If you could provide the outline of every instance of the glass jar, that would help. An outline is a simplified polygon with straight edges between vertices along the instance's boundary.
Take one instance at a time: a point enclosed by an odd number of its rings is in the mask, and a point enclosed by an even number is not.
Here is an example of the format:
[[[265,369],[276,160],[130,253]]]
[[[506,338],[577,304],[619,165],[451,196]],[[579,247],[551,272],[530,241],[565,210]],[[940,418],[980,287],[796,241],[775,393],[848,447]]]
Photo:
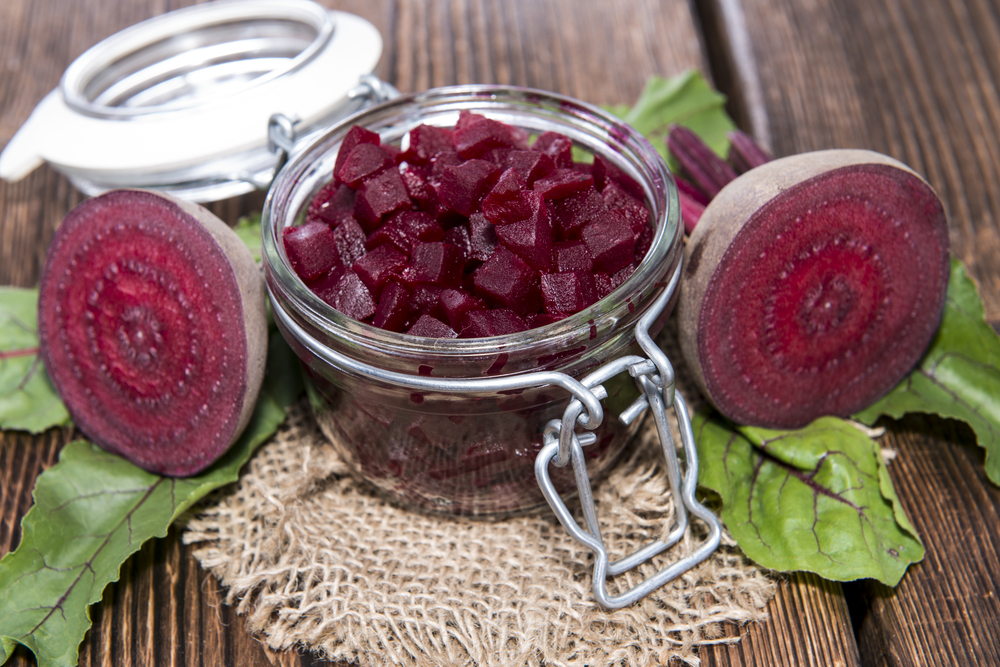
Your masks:
[[[322,431],[356,473],[395,500],[418,510],[461,515],[494,516],[526,511],[545,504],[533,467],[547,422],[562,417],[573,395],[541,373],[553,371],[577,379],[610,361],[628,354],[640,354],[634,327],[665,288],[681,259],[682,230],[675,186],[663,159],[641,134],[599,108],[562,96],[526,88],[494,86],[455,86],[399,97],[350,117],[292,156],[273,184],[265,204],[262,221],[265,277],[278,326],[303,363],[313,411]],[[369,326],[341,314],[310,291],[291,269],[281,241],[283,228],[299,223],[315,194],[330,180],[339,145],[355,123],[379,133],[384,144],[399,144],[417,124],[453,127],[464,109],[536,134],[552,130],[570,138],[579,151],[603,156],[642,186],[655,230],[651,248],[630,277],[606,297],[585,310],[551,324],[515,334],[475,339],[434,339],[400,334]],[[595,480],[613,465],[637,428],[637,420],[627,425],[615,418],[641,396],[635,382],[626,373],[605,381],[604,418],[585,448],[588,475]],[[574,491],[573,471],[568,467],[549,470],[558,492]],[[660,326],[672,307],[672,298],[654,326]]]

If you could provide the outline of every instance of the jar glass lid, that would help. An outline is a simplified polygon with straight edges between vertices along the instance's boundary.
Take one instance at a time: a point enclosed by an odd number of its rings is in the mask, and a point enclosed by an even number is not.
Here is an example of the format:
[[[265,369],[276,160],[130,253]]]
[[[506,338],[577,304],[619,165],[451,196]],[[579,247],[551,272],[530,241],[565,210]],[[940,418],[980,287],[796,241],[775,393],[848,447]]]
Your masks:
[[[209,201],[237,195],[268,186],[275,170],[275,156],[268,147],[269,118],[279,113],[294,123],[296,136],[306,136],[379,99],[383,87],[364,82],[376,65],[383,49],[380,35],[373,25],[354,15],[326,9],[310,0],[219,0],[164,14],[110,36],[77,58],[64,73],[59,87],[46,96],[0,155],[0,177],[16,181],[46,161],[63,173],[83,192],[93,194],[119,187],[141,187],[165,190],[194,201]]]

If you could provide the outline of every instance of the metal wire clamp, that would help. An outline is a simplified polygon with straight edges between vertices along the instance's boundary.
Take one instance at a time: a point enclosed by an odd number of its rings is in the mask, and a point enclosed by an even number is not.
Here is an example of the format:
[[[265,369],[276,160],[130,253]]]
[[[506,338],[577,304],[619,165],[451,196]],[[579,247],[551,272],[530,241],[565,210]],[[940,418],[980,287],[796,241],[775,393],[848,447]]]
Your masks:
[[[559,385],[573,396],[561,419],[552,420],[545,429],[543,446],[535,460],[536,477],[546,499],[566,531],[596,554],[592,587],[597,602],[609,610],[630,605],[702,562],[719,546],[722,528],[717,517],[696,500],[698,463],[693,431],[684,399],[674,388],[674,371],[667,357],[648,333],[678,287],[682,266],[679,262],[669,283],[636,325],[635,337],[646,357],[631,355],[608,362],[580,381],[557,371],[536,371],[513,376],[458,379],[408,375],[371,366],[326,347],[314,339],[282,308],[273,309],[276,322],[311,353],[333,367],[380,382],[385,382],[419,391],[433,391],[458,394],[473,391],[499,391]],[[601,401],[608,395],[601,383],[626,370],[632,375],[641,390],[640,397],[618,417],[626,424],[633,423],[647,408],[651,408],[666,460],[668,477],[675,506],[675,524],[666,536],[615,562],[611,562],[601,536],[591,487],[585,465],[583,449],[597,439],[593,433],[576,433],[577,426],[592,431],[603,423],[604,413]],[[666,567],[623,594],[611,598],[606,591],[606,576],[621,574],[651,559],[677,543],[688,529],[690,513],[708,525],[709,535],[694,553]],[[561,467],[572,463],[584,515],[585,529],[577,523],[554,487],[548,473],[549,462]],[[686,470],[682,473],[666,412],[672,406],[678,420]]]

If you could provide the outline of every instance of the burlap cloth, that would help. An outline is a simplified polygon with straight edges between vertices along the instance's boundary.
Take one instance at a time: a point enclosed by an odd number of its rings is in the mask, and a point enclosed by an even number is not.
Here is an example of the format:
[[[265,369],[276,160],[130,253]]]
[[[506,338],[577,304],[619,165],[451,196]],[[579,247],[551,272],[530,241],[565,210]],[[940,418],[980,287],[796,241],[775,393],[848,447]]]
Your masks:
[[[249,628],[274,649],[309,649],[325,659],[350,661],[363,665],[451,665],[507,666],[699,664],[698,646],[738,640],[738,636],[723,636],[722,622],[741,624],[762,619],[775,587],[773,578],[747,562],[724,531],[722,546],[706,561],[631,607],[608,613],[595,603],[591,592],[593,555],[569,536],[549,511],[497,521],[477,521],[425,516],[395,506],[353,478],[303,406],[296,406],[280,432],[252,458],[238,483],[214,495],[184,529],[183,541],[196,545],[194,556],[228,588],[227,601],[247,618]],[[603,535],[612,559],[626,555],[669,529],[673,510],[656,433],[649,419],[620,463],[594,490]],[[643,566],[609,581],[609,594],[615,594],[696,549],[706,530],[696,520],[683,541]]]

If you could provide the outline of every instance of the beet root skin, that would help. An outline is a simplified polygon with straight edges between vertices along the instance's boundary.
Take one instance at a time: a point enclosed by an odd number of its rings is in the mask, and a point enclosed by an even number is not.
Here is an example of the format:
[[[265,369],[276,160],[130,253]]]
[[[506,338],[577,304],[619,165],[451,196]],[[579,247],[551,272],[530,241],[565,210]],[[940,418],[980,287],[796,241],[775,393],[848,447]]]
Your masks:
[[[781,158],[752,169],[727,185],[709,204],[688,242],[678,311],[681,349],[701,392],[727,417],[738,423],[781,429],[801,428],[822,415],[850,416],[889,392],[917,363],[937,329],[944,305],[949,271],[948,225],[942,203],[927,182],[905,165],[883,154],[861,150],[830,150]]]
[[[80,430],[95,443],[149,471],[168,476],[189,476],[200,472],[220,457],[244,430],[253,411],[262,381],[267,350],[267,325],[263,279],[249,250],[230,228],[203,207],[164,194],[138,190],[116,190],[83,202],[66,216],[49,248],[39,289],[39,332],[41,355],[52,381]]]

